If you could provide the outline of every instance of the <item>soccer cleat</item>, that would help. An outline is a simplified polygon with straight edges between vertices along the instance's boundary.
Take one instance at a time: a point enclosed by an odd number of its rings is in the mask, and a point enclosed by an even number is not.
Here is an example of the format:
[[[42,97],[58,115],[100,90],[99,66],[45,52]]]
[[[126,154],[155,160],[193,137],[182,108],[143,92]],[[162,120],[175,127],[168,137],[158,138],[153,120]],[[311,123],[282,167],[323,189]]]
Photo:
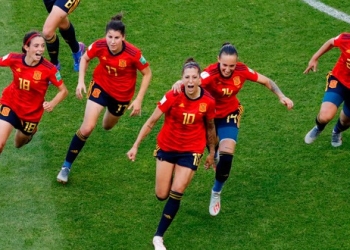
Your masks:
[[[306,135],[304,139],[305,143],[309,144],[313,143],[322,131],[321,131],[316,127],[318,126],[316,126],[312,128]]]
[[[85,48],[85,47],[84,43],[80,42],[79,43],[79,51],[75,53],[72,53],[73,58],[74,62],[74,71],[79,72],[79,65],[82,54],[83,55]]]
[[[163,241],[163,237],[159,236],[154,236],[153,241],[154,249],[157,250],[166,250],[166,246],[165,248]]]
[[[58,175],[57,176],[57,181],[62,183],[64,184],[68,182],[68,177],[70,170],[68,167],[65,167],[63,166],[60,171]]]
[[[210,215],[215,216],[219,214],[221,205],[220,202],[220,196],[221,192],[216,192],[212,191],[211,194],[209,209],[209,211]]]
[[[342,145],[342,137],[341,133],[337,133],[333,131],[332,130],[332,134],[331,145],[334,147],[338,147]]]

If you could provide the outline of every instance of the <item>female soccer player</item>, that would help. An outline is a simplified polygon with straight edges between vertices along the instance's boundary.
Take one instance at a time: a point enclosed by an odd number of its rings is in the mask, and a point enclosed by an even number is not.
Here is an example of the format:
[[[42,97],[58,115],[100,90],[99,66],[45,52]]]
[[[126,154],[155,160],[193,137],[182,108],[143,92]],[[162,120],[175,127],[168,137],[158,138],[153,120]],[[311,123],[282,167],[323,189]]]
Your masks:
[[[130,116],[141,115],[141,104],[152,77],[151,70],[149,64],[143,56],[140,50],[125,40],[125,26],[121,20],[123,15],[118,14],[107,24],[105,38],[97,40],[91,45],[81,58],[78,83],[76,90],[76,95],[80,100],[82,97],[82,92],[86,93],[85,78],[86,71],[90,60],[96,57],[99,59],[99,63],[95,69],[93,75],[93,79],[90,84],[88,98],[85,111],[84,119],[79,129],[73,137],[64,162],[62,168],[57,177],[58,182],[66,183],[68,180],[68,176],[72,164],[84,146],[86,141],[92,132],[104,107],[107,107],[103,120],[103,128],[109,130],[113,128],[127,109],[132,109]],[[143,75],[139,91],[133,102],[131,102],[135,92],[137,73],[137,69]]]
[[[156,159],[156,184],[155,189],[156,195],[159,200],[168,200],[164,208],[163,213],[153,240],[155,250],[161,250],[166,249],[163,243],[163,235],[173,220],[179,208],[181,199],[185,190],[191,181],[198,167],[206,145],[206,137],[210,146],[210,153],[206,160],[205,166],[208,168],[213,164],[215,149],[215,127],[214,123],[215,111],[215,103],[213,98],[203,89],[199,86],[200,82],[200,67],[193,59],[189,59],[183,66],[182,75],[182,80],[184,84],[184,91],[176,95],[173,91],[168,91],[161,100],[151,116],[142,127],[134,144],[127,154],[130,160],[135,161],[138,148],[141,142],[149,133],[161,116],[165,115],[164,124],[157,137],[157,148],[155,153]]]
[[[263,75],[256,72],[249,68],[243,63],[238,61],[238,53],[235,47],[229,43],[225,43],[221,48],[218,57],[218,62],[210,65],[201,73],[201,86],[209,92],[214,98],[216,102],[216,110],[215,125],[219,143],[215,158],[217,162],[216,169],[215,179],[211,194],[209,212],[212,216],[216,216],[220,211],[221,204],[220,199],[221,192],[224,184],[228,179],[231,169],[238,136],[239,127],[241,116],[243,112],[243,108],[236,96],[243,86],[246,80],[249,80],[263,85],[272,91],[279,99],[281,103],[289,109],[293,108],[293,102],[283,94],[275,82]],[[179,81],[172,87],[179,92],[180,81]]]
[[[60,66],[58,58],[59,50],[59,39],[56,34],[56,29],[58,28],[60,33],[64,39],[71,49],[74,62],[74,66],[73,67],[75,71],[79,71],[79,65],[80,59],[85,49],[85,45],[82,43],[77,41],[74,27],[72,23],[68,20],[68,14],[74,11],[79,4],[80,0],[43,0],[46,8],[49,14],[44,24],[43,29],[43,35],[46,41],[48,52],[52,62],[58,70],[60,70]]]
[[[67,96],[68,92],[62,80],[59,72],[54,65],[42,57],[45,50],[45,41],[41,34],[35,31],[25,34],[22,48],[23,54],[15,53],[10,53],[0,58],[0,67],[10,67],[13,73],[13,81],[3,91],[0,100],[0,153],[2,152],[9,137],[13,129],[16,128],[15,143],[15,147],[19,148],[26,144],[30,141],[37,130],[38,124],[42,116],[44,111],[51,112],[55,107],[59,103]],[[49,81],[53,85],[58,88],[58,92],[54,98],[50,101],[45,101],[45,95],[49,85]]]
[[[316,53],[312,56],[306,69],[304,72],[306,74],[310,72],[310,70],[316,71],[318,63],[318,59],[324,54],[336,46],[341,50],[341,54],[332,71],[327,76],[327,87],[322,102],[320,110],[316,118],[316,126],[311,129],[305,136],[305,143],[310,144],[315,141],[319,134],[323,131],[325,127],[335,116],[340,105],[344,102],[344,104],[337,122],[333,129],[331,139],[331,145],[334,147],[338,147],[342,145],[342,132],[349,128],[350,124],[350,61],[349,57],[350,45],[350,33],[343,33],[335,37],[330,39],[324,43]]]

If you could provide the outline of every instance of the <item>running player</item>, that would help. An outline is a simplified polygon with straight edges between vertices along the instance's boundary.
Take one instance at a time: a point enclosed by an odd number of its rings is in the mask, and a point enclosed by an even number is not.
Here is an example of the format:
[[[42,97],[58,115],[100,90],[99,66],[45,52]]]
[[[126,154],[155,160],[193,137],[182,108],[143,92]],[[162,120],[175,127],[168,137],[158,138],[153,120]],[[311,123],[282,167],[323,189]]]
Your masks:
[[[26,144],[30,141],[37,130],[38,124],[42,116],[44,111],[51,112],[55,107],[59,103],[67,96],[68,92],[62,80],[59,72],[54,65],[42,57],[45,50],[45,41],[41,34],[35,31],[31,31],[24,35],[22,50],[23,54],[17,53],[10,53],[0,58],[0,67],[10,67],[13,73],[13,80],[3,91],[0,100],[0,155],[3,150],[8,139],[13,129],[16,128],[15,143],[15,147],[19,148]],[[54,98],[49,101],[45,101],[45,95],[49,85],[49,81],[53,85],[58,88],[58,92]]]
[[[184,84],[184,91],[178,94],[171,91],[167,92],[161,100],[151,116],[143,126],[133,146],[127,154],[130,160],[135,161],[138,148],[141,142],[149,133],[161,116],[165,115],[164,123],[157,137],[157,148],[155,152],[156,162],[156,185],[155,189],[157,198],[162,201],[167,199],[157,230],[153,239],[155,250],[161,250],[166,249],[163,242],[163,235],[173,220],[180,206],[180,202],[187,186],[189,185],[198,167],[206,145],[206,137],[210,146],[210,153],[206,160],[205,166],[208,168],[214,163],[215,143],[215,127],[214,123],[215,111],[215,103],[213,98],[204,89],[200,87],[200,66],[191,58],[184,64],[182,72],[182,80]]]
[[[339,107],[344,101],[344,104],[337,122],[333,129],[331,139],[331,145],[334,147],[338,147],[342,145],[342,132],[349,128],[350,124],[350,58],[349,54],[350,48],[350,33],[343,33],[335,37],[330,39],[324,43],[316,53],[312,56],[306,69],[304,72],[306,74],[310,72],[310,70],[315,71],[317,70],[318,60],[321,56],[336,46],[340,49],[341,53],[339,58],[332,70],[327,76],[327,84],[326,89],[319,112],[315,120],[316,124],[306,135],[304,139],[306,144],[310,144],[316,140],[316,139],[324,129],[327,124],[334,118],[337,113]]]
[[[216,216],[220,211],[221,206],[220,199],[222,189],[229,176],[231,170],[236,144],[237,143],[240,120],[243,112],[243,108],[236,96],[243,86],[246,80],[259,83],[271,90],[280,99],[278,100],[290,110],[293,106],[293,102],[283,94],[275,82],[263,75],[249,68],[243,63],[238,61],[238,53],[235,47],[229,43],[225,43],[221,48],[218,57],[218,62],[210,65],[201,73],[201,77],[202,87],[206,89],[214,98],[216,102],[216,109],[215,126],[219,142],[216,154],[216,171],[214,184],[211,193],[209,212],[212,216]],[[180,80],[174,85],[174,89],[179,90]]]
[[[100,114],[105,107],[107,107],[103,120],[103,128],[109,130],[113,128],[127,109],[132,109],[130,116],[141,115],[141,105],[145,94],[151,80],[152,74],[149,64],[143,56],[140,50],[125,40],[125,24],[121,21],[122,15],[118,14],[107,24],[105,38],[97,40],[91,45],[81,58],[78,83],[76,90],[76,96],[80,99],[83,97],[82,92],[86,93],[85,78],[86,71],[90,60],[97,57],[99,59],[99,63],[96,67],[93,74],[93,79],[90,84],[88,98],[85,111],[84,120],[79,129],[73,137],[64,162],[62,168],[57,177],[58,182],[66,183],[72,164],[84,146],[86,141],[94,129]],[[135,92],[137,76],[137,69],[143,75],[139,91],[135,99],[131,102]]]
[[[48,52],[52,62],[59,71],[60,69],[60,64],[58,59],[59,51],[59,39],[56,33],[56,29],[58,28],[60,33],[64,39],[71,49],[74,62],[74,71],[79,71],[79,65],[80,59],[85,49],[85,45],[82,43],[77,41],[74,27],[72,23],[68,20],[68,14],[74,11],[79,4],[80,0],[43,0],[46,8],[49,14],[47,17],[43,27],[43,35],[46,41]]]

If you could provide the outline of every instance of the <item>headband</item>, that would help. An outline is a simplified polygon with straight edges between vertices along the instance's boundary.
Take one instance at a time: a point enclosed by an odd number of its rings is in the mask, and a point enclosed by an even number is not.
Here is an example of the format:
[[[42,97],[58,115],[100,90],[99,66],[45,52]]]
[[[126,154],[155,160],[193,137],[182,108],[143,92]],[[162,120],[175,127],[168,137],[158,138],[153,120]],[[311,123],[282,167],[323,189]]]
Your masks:
[[[34,33],[34,34],[30,36],[27,40],[24,45],[27,45],[28,47],[28,45],[33,38],[39,36],[41,36],[40,33]]]

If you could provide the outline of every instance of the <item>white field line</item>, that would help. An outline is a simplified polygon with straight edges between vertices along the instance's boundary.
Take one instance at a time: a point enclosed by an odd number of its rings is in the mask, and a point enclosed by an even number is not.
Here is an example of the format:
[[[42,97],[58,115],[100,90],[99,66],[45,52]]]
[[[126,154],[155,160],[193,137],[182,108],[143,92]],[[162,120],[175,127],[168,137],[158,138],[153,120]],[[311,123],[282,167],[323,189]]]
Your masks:
[[[329,15],[335,18],[350,24],[350,16],[347,14],[343,12],[329,6],[317,0],[301,0],[316,9]]]

